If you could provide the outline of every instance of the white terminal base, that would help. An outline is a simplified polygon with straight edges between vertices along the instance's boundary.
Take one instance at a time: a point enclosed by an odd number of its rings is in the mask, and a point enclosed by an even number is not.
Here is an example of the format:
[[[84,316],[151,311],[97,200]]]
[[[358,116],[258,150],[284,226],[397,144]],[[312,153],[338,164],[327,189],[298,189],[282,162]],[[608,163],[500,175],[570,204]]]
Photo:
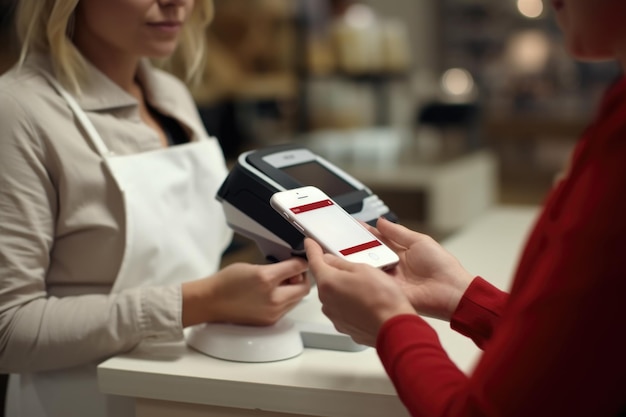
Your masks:
[[[225,324],[203,324],[192,327],[186,334],[186,341],[189,346],[207,355],[220,359],[242,362],[270,362],[288,359],[299,355],[303,350],[302,339],[298,330],[292,320],[285,318],[271,326],[248,326]]]
[[[308,295],[291,311],[275,325],[263,327],[222,324],[206,324],[198,325],[186,330],[185,334],[187,344],[196,350],[215,358],[240,362],[270,362],[284,360],[297,356],[302,352],[304,347],[342,351],[355,352],[365,350],[367,346],[356,343],[347,335],[338,332],[330,321],[321,311],[321,305],[317,296],[317,288],[313,287]]]

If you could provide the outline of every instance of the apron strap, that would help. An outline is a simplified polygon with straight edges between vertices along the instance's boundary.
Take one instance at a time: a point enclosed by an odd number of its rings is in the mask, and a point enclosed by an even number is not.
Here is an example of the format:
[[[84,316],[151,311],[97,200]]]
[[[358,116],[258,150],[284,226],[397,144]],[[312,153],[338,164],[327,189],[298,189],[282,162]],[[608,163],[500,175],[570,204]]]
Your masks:
[[[82,126],[85,130],[89,138],[99,153],[103,158],[109,156],[114,155],[113,151],[109,150],[94,126],[73,96],[49,73],[42,71],[41,73],[51,84],[55,89],[67,103],[72,111],[79,121]]]
[[[48,80],[53,87],[66,102],[76,117],[83,128],[86,132],[88,137],[100,155],[104,158],[115,155],[115,152],[109,149],[96,129],[76,100],[59,82],[53,75],[44,71],[41,71],[42,76]],[[214,137],[207,137],[205,132],[195,132],[196,128],[191,127],[199,141],[210,139],[218,140]]]

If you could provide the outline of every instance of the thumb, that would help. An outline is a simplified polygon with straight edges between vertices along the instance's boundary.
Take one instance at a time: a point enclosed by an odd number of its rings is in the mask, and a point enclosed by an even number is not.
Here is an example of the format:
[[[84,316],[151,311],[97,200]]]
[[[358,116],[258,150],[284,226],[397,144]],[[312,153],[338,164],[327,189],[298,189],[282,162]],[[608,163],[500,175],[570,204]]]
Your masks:
[[[307,237],[304,241],[304,245],[307,257],[310,263],[315,262],[321,258],[323,254],[323,250],[319,244],[312,239]]]
[[[384,239],[391,241],[406,248],[418,240],[424,235],[407,228],[399,224],[390,221],[381,217],[377,223],[377,228]]]
[[[283,282],[285,279],[297,276],[306,272],[307,268],[306,260],[296,257],[294,257],[274,264],[269,264],[264,266],[269,271],[268,275],[272,278],[272,282],[277,285]]]
[[[329,267],[344,270],[348,270],[356,264],[345,260],[337,256],[330,254],[325,254],[319,244],[310,238],[306,238],[304,242],[309,263],[313,272],[319,272],[322,270],[328,270]]]

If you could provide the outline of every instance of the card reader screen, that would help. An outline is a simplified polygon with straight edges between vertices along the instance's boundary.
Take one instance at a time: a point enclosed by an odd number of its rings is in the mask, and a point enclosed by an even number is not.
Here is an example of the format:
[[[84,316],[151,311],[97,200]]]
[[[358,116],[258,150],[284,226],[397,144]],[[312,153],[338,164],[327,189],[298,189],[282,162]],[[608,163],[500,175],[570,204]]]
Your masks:
[[[344,180],[340,177],[317,162],[313,161],[304,163],[280,168],[283,171],[304,185],[311,185],[320,189],[331,197],[333,197],[351,192],[357,190],[354,186]]]

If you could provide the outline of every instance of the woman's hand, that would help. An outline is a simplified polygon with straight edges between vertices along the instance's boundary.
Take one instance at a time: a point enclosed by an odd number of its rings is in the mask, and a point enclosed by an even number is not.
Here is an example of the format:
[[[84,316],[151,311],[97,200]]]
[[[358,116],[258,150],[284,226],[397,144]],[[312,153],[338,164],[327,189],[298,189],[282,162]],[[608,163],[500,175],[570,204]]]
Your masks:
[[[416,232],[382,218],[377,223],[377,228],[368,227],[372,232],[396,252],[400,258],[398,266],[388,272],[402,289],[414,308],[421,314],[449,321],[461,298],[475,276],[464,269],[457,259],[448,252],[429,236]]]
[[[305,259],[293,258],[278,263],[266,265],[256,265],[244,263],[236,263],[229,265],[212,276],[204,279],[184,283],[182,287],[183,301],[183,327],[206,322],[234,323],[248,325],[270,325],[275,323],[291,309],[309,292],[310,286],[305,276],[307,265]]]
[[[386,320],[396,315],[405,314],[416,314],[409,301],[401,289],[384,271],[365,264],[353,263],[329,254],[323,254],[322,248],[314,241],[307,238],[305,244],[310,269],[317,283],[319,298],[323,305],[322,311],[333,323],[338,331],[349,335],[358,343],[374,346],[380,328]]]

